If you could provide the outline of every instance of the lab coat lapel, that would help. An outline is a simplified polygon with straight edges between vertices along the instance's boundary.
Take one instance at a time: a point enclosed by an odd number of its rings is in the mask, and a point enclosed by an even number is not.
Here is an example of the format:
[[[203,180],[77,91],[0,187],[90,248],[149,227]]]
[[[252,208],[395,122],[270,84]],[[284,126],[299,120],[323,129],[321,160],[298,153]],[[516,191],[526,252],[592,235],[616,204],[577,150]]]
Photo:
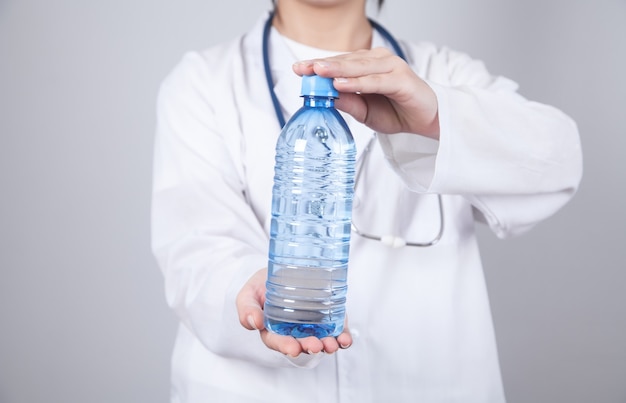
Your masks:
[[[269,231],[269,225],[274,158],[276,141],[281,129],[273,108],[264,73],[262,50],[262,34],[267,15],[263,15],[255,26],[243,39],[241,46],[242,50],[240,62],[232,69],[234,93],[239,114],[238,124],[242,139],[242,163],[244,167],[246,188],[245,194],[256,213],[261,224]]]

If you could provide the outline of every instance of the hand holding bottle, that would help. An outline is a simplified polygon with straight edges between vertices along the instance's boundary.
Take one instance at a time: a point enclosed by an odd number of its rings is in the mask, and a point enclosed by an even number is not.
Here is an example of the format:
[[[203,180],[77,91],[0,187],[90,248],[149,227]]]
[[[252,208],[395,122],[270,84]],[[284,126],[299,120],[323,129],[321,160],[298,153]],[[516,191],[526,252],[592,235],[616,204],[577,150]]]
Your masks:
[[[294,72],[299,75],[317,74],[321,76],[334,78],[334,86],[341,94],[335,105],[339,109],[348,113],[356,119],[376,131],[387,134],[404,132],[418,134],[437,139],[439,135],[438,104],[436,95],[427,83],[417,76],[407,63],[386,48],[377,48],[370,50],[362,50],[329,58],[301,61],[293,65]]]
[[[348,348],[352,343],[352,338],[346,325],[343,332],[337,337],[327,337],[320,339],[315,337],[297,338],[290,336],[285,336],[270,332],[264,327],[264,318],[263,307],[265,300],[267,269],[262,269],[250,278],[238,294],[236,302],[240,322],[247,330],[259,330],[261,339],[267,347],[292,357],[296,357],[302,353],[315,354],[323,351],[330,354],[334,353],[340,348]]]

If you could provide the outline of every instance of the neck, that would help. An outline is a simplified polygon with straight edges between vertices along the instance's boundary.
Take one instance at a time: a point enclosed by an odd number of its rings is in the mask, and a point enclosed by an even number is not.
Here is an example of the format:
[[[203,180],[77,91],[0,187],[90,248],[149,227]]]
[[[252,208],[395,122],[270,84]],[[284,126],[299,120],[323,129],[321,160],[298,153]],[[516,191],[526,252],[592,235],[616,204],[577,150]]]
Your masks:
[[[343,52],[350,52],[371,47],[372,29],[365,12],[365,0],[357,1],[345,1],[330,5],[321,5],[301,0],[278,0],[276,5],[273,26],[284,36],[305,45],[322,49]]]

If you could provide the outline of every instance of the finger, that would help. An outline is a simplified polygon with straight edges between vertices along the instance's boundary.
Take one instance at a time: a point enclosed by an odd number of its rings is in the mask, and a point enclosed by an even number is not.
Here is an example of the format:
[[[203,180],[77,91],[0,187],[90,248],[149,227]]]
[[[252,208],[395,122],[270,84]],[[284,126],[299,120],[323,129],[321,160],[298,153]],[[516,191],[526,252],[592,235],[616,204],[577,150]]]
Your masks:
[[[388,73],[402,64],[406,64],[403,60],[384,48],[377,48],[370,50],[362,50],[327,58],[298,61],[292,67],[295,73],[299,75],[306,75],[317,74],[324,77],[356,77],[371,74],[377,74]]]
[[[348,317],[347,314],[344,323],[344,328],[341,334],[336,338],[337,342],[338,343],[340,348],[344,349],[349,348],[352,344],[353,341],[351,333],[349,329],[348,321]]]
[[[255,293],[251,291],[249,287],[245,287],[239,294],[236,300],[236,304],[239,320],[242,326],[250,330],[257,330],[263,328],[263,308]]]
[[[336,100],[335,106],[339,109],[353,116],[359,122],[364,124],[378,132],[388,134],[402,131],[402,122],[391,105],[388,98],[374,94],[366,94],[362,95],[347,93],[341,93],[339,99]]]
[[[236,301],[236,306],[238,313],[238,317],[241,324],[244,328],[251,330],[258,330],[264,328],[263,306],[265,295],[265,286],[266,270],[264,269],[254,274],[243,287],[237,296]]]
[[[375,74],[371,74],[358,77],[345,77],[335,78],[333,82],[335,89],[342,93],[377,94],[385,96],[401,104],[404,104],[416,101],[434,94],[431,88],[409,68],[403,66],[389,73]]]
[[[323,342],[319,338],[312,336],[309,337],[296,339],[300,344],[303,351],[310,354],[315,354],[320,352],[324,350],[324,346]]]
[[[300,76],[306,75],[310,75],[314,74],[313,66],[314,62],[315,61],[309,60],[305,60],[303,61],[299,61],[293,64],[292,67],[293,71]]]
[[[301,74],[317,74],[321,76],[334,78],[333,85],[340,93],[379,94],[390,98],[399,103],[403,104],[420,98],[420,94],[431,96],[432,89],[421,80],[404,62],[393,67],[385,65],[371,68],[362,68],[366,62],[359,60],[354,67],[341,67],[339,62],[315,61],[312,65],[304,63],[300,68],[293,69]]]
[[[349,54],[332,58],[315,60],[312,67],[314,72],[320,76],[336,78],[345,78],[360,77],[375,74],[388,74],[407,64],[402,59],[394,55],[384,48],[377,48],[379,49],[368,51],[359,51]]]
[[[367,103],[363,97],[357,94],[353,93],[340,93],[339,98],[335,102],[335,107],[340,110],[345,112],[353,116],[359,123],[364,123],[367,117],[368,107]]]
[[[260,331],[261,338],[263,342],[268,348],[272,349],[281,353],[292,357],[296,357],[304,351],[299,341],[291,336],[285,336],[274,333],[264,329]]]
[[[349,332],[347,317],[346,319],[342,333],[336,337],[328,337],[321,339],[324,346],[324,351],[329,354],[335,353],[338,349],[345,349],[351,347],[353,340],[350,331]]]
[[[392,96],[406,90],[407,84],[411,82],[406,80],[404,76],[397,73],[386,73],[380,74],[372,74],[356,77],[340,77],[333,80],[333,85],[337,91],[347,93],[374,94],[379,94],[388,96]]]
[[[346,327],[345,327],[343,332],[336,338],[338,344],[340,348],[345,349],[349,348],[352,345],[353,341],[352,336],[348,328]]]
[[[260,308],[256,309],[250,309],[240,315],[240,322],[246,329],[251,330],[260,330],[265,328],[263,310]]]
[[[250,291],[249,287],[244,287],[237,297],[236,304],[239,320],[242,326],[250,330],[257,330],[263,328],[263,311],[261,303],[256,297],[254,292]]]
[[[326,353],[331,354],[335,353],[339,348],[339,344],[336,338],[334,337],[326,337],[322,339],[321,338],[322,345],[323,343],[323,348]]]

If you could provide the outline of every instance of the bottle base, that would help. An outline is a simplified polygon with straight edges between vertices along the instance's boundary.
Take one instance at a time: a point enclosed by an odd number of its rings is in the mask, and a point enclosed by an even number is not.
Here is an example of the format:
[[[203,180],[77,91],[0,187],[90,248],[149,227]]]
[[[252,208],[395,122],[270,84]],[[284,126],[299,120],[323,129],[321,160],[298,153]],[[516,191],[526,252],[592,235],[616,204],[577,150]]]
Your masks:
[[[265,324],[267,329],[272,332],[281,335],[292,336],[296,338],[303,338],[312,336],[317,338],[332,337],[338,336],[343,330],[343,325],[338,326],[334,323],[321,324],[301,323],[293,323],[270,320],[266,320]]]

